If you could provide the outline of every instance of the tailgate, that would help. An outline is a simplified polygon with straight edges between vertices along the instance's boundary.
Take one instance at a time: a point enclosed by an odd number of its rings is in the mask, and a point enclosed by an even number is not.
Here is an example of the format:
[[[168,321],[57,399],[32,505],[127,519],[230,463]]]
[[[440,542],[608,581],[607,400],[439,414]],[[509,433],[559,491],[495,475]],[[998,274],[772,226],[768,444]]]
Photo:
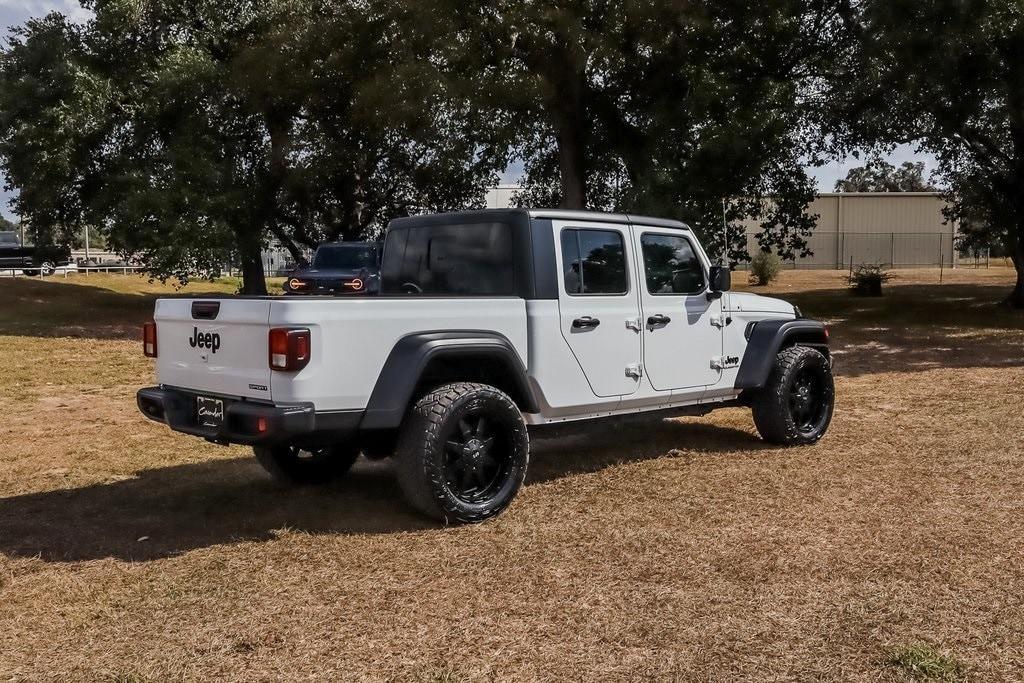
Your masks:
[[[159,384],[212,394],[270,400],[270,371],[268,363],[268,338],[271,301],[267,299],[162,299],[157,301],[154,318],[157,329],[157,378]]]

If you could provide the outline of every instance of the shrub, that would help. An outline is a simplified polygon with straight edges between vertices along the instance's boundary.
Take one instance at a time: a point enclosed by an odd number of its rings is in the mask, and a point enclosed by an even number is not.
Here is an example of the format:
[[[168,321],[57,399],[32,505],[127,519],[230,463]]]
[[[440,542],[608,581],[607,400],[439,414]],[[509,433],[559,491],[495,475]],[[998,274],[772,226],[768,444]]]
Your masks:
[[[778,277],[782,267],[781,259],[776,255],[770,252],[760,251],[752,259],[750,269],[750,284],[757,286],[765,286],[769,284]]]
[[[882,285],[895,277],[890,273],[886,272],[881,264],[861,264],[851,271],[848,281],[855,294],[862,296],[882,296]]]

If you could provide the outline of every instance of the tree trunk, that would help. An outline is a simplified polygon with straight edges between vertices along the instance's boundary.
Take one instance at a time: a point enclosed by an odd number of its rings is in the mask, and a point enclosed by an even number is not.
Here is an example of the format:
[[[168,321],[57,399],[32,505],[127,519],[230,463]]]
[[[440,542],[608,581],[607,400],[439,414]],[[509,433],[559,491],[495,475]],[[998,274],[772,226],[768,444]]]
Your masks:
[[[1005,302],[1009,306],[1016,309],[1024,309],[1024,239],[1020,236],[1024,235],[1024,225],[1017,227],[1017,237],[1016,242],[1012,247],[1011,255],[1016,271],[1016,283],[1012,292]]]
[[[258,242],[250,237],[240,239],[240,251],[242,271],[242,282],[241,295],[268,295],[260,246]]]
[[[565,54],[555,61],[555,72],[550,78],[553,90],[553,99],[549,104],[554,125],[558,148],[561,196],[561,208],[583,210],[587,208],[586,178],[587,174],[587,160],[590,125],[585,99],[586,87],[586,75],[579,55]]]
[[[586,208],[586,195],[585,146],[580,129],[568,121],[562,121],[557,129],[560,175],[561,199],[561,208],[582,210]]]

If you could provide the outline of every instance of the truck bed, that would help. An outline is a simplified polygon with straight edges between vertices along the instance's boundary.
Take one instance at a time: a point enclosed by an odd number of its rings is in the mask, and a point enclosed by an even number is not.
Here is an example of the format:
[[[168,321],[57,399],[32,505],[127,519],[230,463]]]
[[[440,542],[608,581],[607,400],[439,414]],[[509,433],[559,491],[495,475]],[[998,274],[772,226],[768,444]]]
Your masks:
[[[383,297],[358,298],[265,296],[209,298],[179,297],[158,299],[155,312],[158,345],[157,376],[159,384],[200,393],[282,404],[311,402],[317,411],[345,411],[365,408],[386,360],[398,341],[409,334],[435,330],[493,331],[507,338],[526,366],[528,357],[525,301],[517,297],[485,298]],[[275,327],[310,329],[311,359],[308,366],[295,374],[269,370],[268,334]],[[215,317],[203,320],[203,310],[216,309]]]

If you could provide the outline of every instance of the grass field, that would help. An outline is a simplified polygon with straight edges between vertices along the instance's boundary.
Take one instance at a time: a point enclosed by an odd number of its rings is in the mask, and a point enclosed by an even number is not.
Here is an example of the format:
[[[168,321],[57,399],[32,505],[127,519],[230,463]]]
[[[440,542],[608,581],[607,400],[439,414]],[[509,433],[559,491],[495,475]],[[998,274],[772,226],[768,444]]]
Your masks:
[[[137,331],[162,287],[128,275],[0,282],[0,410],[0,680],[231,680],[366,679],[441,681],[512,680],[1022,680],[1024,672],[1024,315],[992,306],[1007,291],[1010,270],[946,271],[901,271],[883,299],[852,298],[836,271],[786,272],[769,290],[831,323],[837,362],[837,411],[830,434],[813,449],[779,450],[760,442],[744,409],[534,442],[529,482],[506,515],[483,526],[439,529],[406,509],[386,463],[358,462],[349,478],[329,488],[297,491],[275,487],[242,448],[219,448],[144,421],[134,406],[134,391],[151,381],[151,364],[142,357]],[[236,285],[206,283],[187,291],[232,291]]]

